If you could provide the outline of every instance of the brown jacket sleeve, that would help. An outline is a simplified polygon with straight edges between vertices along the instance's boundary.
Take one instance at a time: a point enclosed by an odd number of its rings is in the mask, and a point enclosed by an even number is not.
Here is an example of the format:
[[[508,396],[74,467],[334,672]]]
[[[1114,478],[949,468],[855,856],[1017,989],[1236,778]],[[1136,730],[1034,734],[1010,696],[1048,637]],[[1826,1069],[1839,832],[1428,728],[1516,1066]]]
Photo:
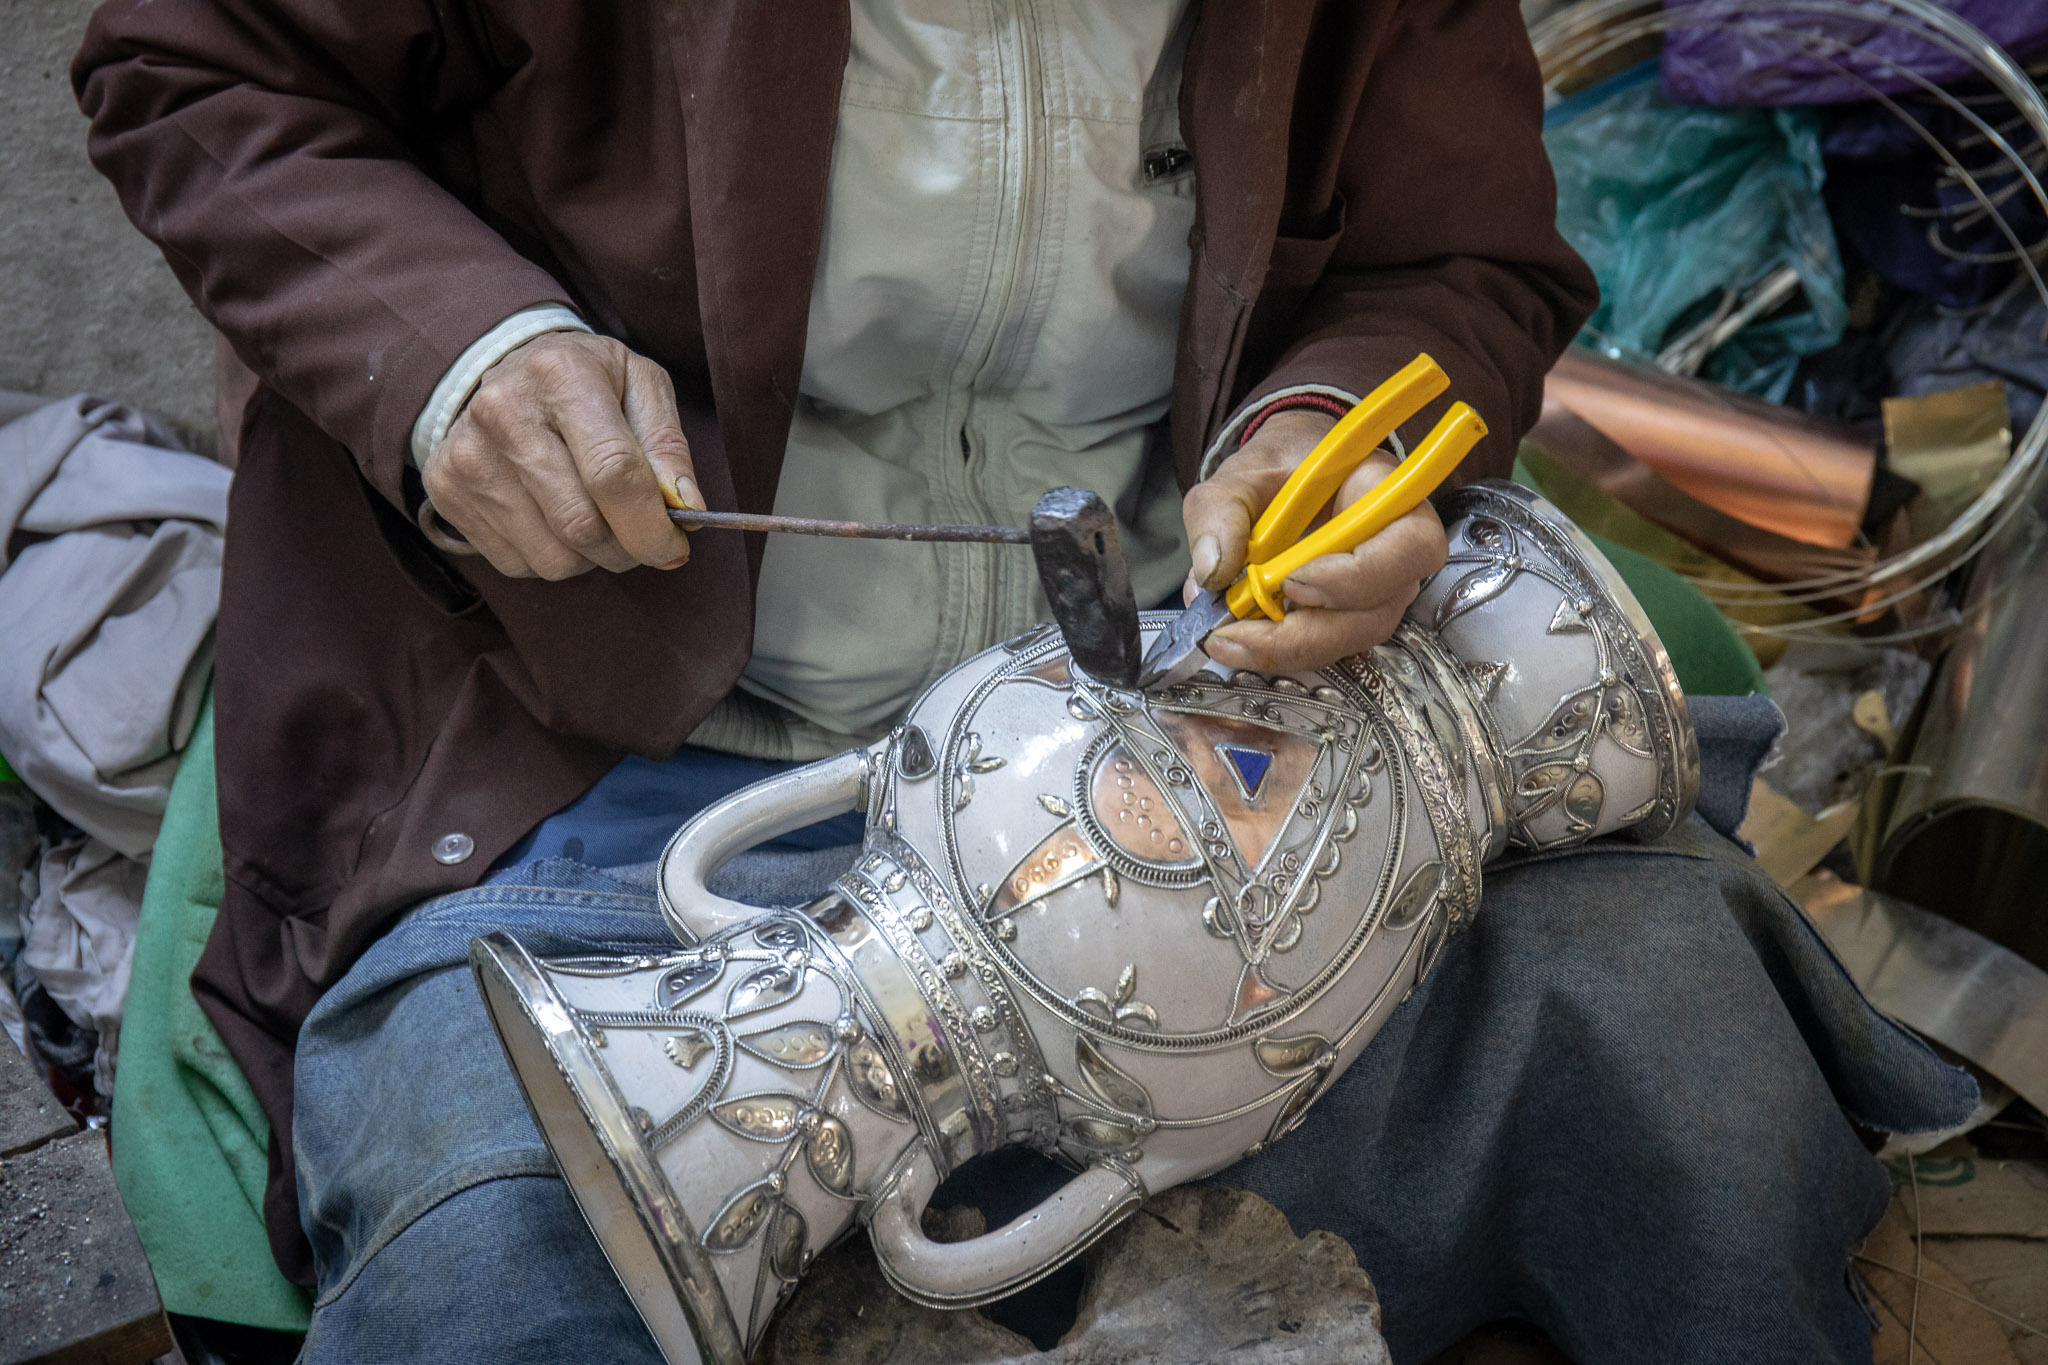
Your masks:
[[[71,77],[90,124],[90,158],[115,185],[136,227],[160,246],[187,292],[248,366],[350,450],[383,494],[398,501],[410,427],[436,382],[467,345],[505,317],[533,304],[570,302],[560,283],[520,254],[428,173],[421,158],[452,110],[486,99],[500,77],[467,7],[400,0],[112,0],[94,15]]]
[[[1325,5],[1297,89],[1287,203],[1268,284],[1283,284],[1285,274],[1316,280],[1285,332],[1280,355],[1247,402],[1289,385],[1321,382],[1364,394],[1421,351],[1432,353],[1451,377],[1451,396],[1472,403],[1493,432],[1461,469],[1461,480],[1508,473],[1519,436],[1539,415],[1543,376],[1598,300],[1592,274],[1555,230],[1555,185],[1541,138],[1542,94],[1536,61],[1514,0],[1411,0],[1393,7]],[[1301,133],[1341,122],[1348,105],[1350,137],[1309,147]],[[1412,445],[1452,399],[1446,397],[1403,430]],[[1371,23],[1385,26],[1376,35],[1349,31]]]

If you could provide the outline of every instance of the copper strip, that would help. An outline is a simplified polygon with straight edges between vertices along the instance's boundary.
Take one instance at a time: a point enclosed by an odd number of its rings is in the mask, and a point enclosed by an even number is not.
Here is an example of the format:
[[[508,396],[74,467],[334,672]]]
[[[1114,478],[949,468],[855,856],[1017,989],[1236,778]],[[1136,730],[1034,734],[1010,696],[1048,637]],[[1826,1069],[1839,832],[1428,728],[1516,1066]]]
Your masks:
[[[1545,381],[1544,418],[1567,414],[1581,418],[1691,496],[1747,523],[1808,544],[1844,548],[1854,545],[1869,498],[1876,460],[1876,444],[1857,432],[1703,382],[1631,366],[1575,346],[1568,349]]]
[[[1865,568],[1872,562],[1872,550],[1829,548],[1776,534],[1706,502],[1679,487],[1582,418],[1547,407],[1543,418],[1526,440],[1618,502],[1712,556],[1764,581],[1787,581]]]

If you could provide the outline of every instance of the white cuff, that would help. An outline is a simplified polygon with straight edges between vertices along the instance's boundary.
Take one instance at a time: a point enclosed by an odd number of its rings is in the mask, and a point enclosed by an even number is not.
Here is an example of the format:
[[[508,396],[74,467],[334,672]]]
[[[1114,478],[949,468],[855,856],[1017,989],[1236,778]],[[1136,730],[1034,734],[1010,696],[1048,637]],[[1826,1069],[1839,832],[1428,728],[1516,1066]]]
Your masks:
[[[1361,400],[1358,395],[1334,386],[1319,384],[1302,384],[1283,388],[1260,397],[1257,402],[1242,408],[1222,429],[1206,451],[1200,466],[1199,479],[1205,480],[1211,477],[1220,463],[1237,449],[1240,434],[1248,422],[1277,401],[1300,395],[1314,395],[1332,398],[1345,403],[1347,407],[1356,406]],[[1391,434],[1388,439],[1397,460],[1405,459],[1406,451],[1398,436]]]
[[[554,331],[592,331],[574,312],[557,304],[524,310],[505,319],[469,346],[449,368],[434,388],[411,430],[409,457],[415,466],[421,466],[444,439],[486,371],[514,349],[537,336]]]

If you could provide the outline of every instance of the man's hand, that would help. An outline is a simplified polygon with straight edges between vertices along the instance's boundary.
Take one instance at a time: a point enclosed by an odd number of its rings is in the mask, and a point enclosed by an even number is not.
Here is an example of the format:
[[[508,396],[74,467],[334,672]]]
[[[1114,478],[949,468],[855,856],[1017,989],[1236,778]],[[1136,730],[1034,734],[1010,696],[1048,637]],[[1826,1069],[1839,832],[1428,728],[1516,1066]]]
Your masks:
[[[579,332],[554,332],[527,341],[486,371],[468,404],[420,471],[435,508],[505,576],[563,580],[598,566],[618,573],[643,565],[672,570],[687,561],[689,542],[667,516],[663,489],[672,489],[683,506],[704,509],[668,374],[615,340]]]
[[[1348,554],[1327,555],[1311,561],[1283,583],[1289,611],[1281,623],[1258,616],[1221,627],[1209,635],[1205,649],[1219,664],[1271,673],[1288,673],[1322,668],[1387,640],[1426,577],[1443,567],[1448,553],[1445,530],[1428,501]],[[1252,440],[1185,496],[1183,514],[1192,550],[1193,568],[1185,595],[1191,600],[1198,589],[1223,589],[1242,571],[1251,528],[1289,476],[1336,420],[1322,412],[1284,411],[1265,420]],[[1333,500],[1336,507],[1349,506],[1395,467],[1391,458],[1377,453],[1350,475]]]

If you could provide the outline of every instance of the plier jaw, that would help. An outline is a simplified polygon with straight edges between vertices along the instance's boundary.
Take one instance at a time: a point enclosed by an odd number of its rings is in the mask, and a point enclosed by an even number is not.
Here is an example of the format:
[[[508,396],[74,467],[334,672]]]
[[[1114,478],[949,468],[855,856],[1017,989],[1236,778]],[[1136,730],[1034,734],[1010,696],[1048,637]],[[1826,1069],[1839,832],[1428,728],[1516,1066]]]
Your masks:
[[[1154,642],[1141,664],[1137,686],[1150,690],[1183,681],[1210,661],[1203,648],[1209,633],[1232,620],[1262,615],[1276,622],[1285,618],[1284,584],[1288,577],[1317,557],[1351,551],[1421,504],[1487,432],[1484,423],[1467,403],[1456,402],[1411,454],[1366,494],[1309,535],[1303,534],[1353,471],[1398,428],[1449,387],[1448,377],[1432,358],[1422,353],[1340,419],[1294,471],[1254,526],[1247,548],[1247,568],[1226,590],[1203,592]]]
[[[1187,680],[1211,661],[1202,647],[1212,630],[1237,618],[1232,614],[1223,593],[1205,589],[1156,638],[1143,660],[1136,686],[1141,690],[1166,688]]]

